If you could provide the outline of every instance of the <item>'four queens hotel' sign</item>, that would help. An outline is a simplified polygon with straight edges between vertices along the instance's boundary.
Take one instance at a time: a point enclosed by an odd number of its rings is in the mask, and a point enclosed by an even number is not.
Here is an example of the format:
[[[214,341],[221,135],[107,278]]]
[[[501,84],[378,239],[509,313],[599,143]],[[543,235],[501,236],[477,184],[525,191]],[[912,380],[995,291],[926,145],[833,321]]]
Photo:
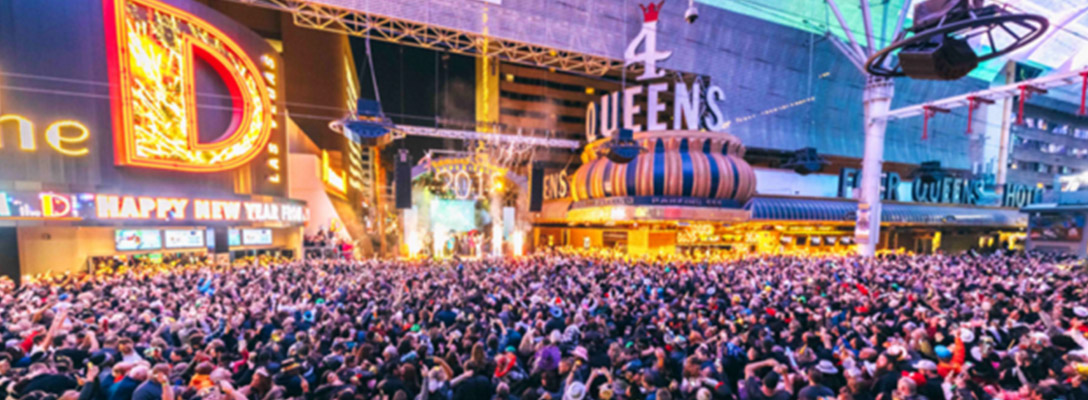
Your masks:
[[[595,141],[600,136],[609,138],[620,129],[629,129],[634,132],[666,130],[697,130],[703,127],[711,131],[722,131],[727,127],[720,103],[725,98],[724,91],[714,84],[706,88],[705,97],[707,114],[700,119],[704,96],[699,80],[690,85],[680,81],[672,83],[660,82],[626,87],[621,91],[603,95],[598,103],[590,103],[587,107],[586,128],[588,141]],[[628,45],[624,53],[625,67],[640,62],[645,70],[635,79],[640,82],[665,77],[665,72],[657,68],[657,63],[671,56],[672,51],[657,51],[657,27],[659,12],[664,1],[654,4],[640,5],[645,19],[638,34]],[[673,109],[672,127],[669,126],[667,117],[663,119],[661,114],[667,109],[662,93],[673,93]],[[635,123],[636,117],[645,114],[645,126]],[[636,104],[636,97],[644,95],[646,104]]]

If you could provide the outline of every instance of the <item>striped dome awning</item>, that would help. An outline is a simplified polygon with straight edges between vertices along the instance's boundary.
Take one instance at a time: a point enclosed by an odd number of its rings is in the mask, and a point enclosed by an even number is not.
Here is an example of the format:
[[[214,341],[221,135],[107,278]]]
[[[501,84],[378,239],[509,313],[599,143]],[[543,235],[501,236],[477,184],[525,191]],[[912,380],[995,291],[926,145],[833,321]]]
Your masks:
[[[656,197],[695,198],[728,200],[743,205],[755,192],[755,174],[750,165],[743,159],[744,147],[733,135],[710,132],[680,131],[664,131],[660,132],[643,132],[636,135],[634,139],[644,150],[631,162],[623,164],[614,162],[606,157],[597,157],[595,144],[588,146],[583,156],[585,163],[571,176],[571,192],[574,200],[626,197]]]

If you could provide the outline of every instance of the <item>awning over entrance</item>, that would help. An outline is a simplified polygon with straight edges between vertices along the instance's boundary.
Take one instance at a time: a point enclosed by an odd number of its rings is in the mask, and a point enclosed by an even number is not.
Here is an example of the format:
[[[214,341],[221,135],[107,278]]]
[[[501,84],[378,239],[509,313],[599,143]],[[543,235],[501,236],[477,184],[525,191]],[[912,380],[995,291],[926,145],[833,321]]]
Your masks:
[[[882,221],[886,223],[901,224],[934,224],[960,226],[982,226],[1025,227],[1027,223],[1027,216],[1016,209],[891,202],[885,202],[883,206]],[[751,220],[812,221],[841,222],[852,222],[856,219],[857,201],[850,199],[829,199],[757,196],[746,204],[745,209],[751,212]]]

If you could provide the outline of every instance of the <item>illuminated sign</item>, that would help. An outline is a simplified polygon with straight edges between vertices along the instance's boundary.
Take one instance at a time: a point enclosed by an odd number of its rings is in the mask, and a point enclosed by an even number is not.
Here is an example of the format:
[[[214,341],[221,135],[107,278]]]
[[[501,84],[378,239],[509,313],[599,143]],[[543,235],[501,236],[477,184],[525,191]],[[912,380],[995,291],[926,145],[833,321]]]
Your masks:
[[[667,106],[662,100],[673,98],[672,130],[682,130],[685,126],[689,130],[698,130],[704,126],[711,131],[722,131],[729,126],[719,103],[725,99],[724,90],[715,85],[709,85],[704,95],[698,80],[690,86],[682,81],[674,83],[670,94],[670,84],[666,82],[629,86],[621,91],[602,95],[598,104],[591,103],[587,106],[586,125],[587,140],[591,142],[596,141],[598,134],[608,139],[622,127],[636,132],[647,131],[657,131],[669,129],[668,117],[662,118],[661,113],[665,111]],[[657,51],[657,26],[661,3],[641,5],[644,17],[642,28],[625,50],[625,66],[642,63],[644,72],[635,80],[644,81],[665,77],[664,71],[657,68],[657,63],[671,57],[672,51]],[[634,122],[637,116],[645,111],[646,126]],[[646,102],[645,107],[636,103],[636,99],[645,96]],[[703,100],[707,111],[704,116],[701,110]],[[641,47],[643,52],[636,51]]]
[[[336,194],[343,195],[346,193],[346,173],[342,172],[338,173],[331,167],[329,160],[328,153],[324,150],[322,150],[322,160],[321,173],[322,181],[326,183],[328,187],[334,189]]]
[[[443,184],[442,191],[462,200],[469,199],[474,199],[481,195],[490,193],[494,190],[501,190],[502,180],[506,173],[507,169],[490,164],[486,159],[471,157],[465,158],[450,158],[434,161],[430,163],[435,179]]]
[[[63,155],[75,157],[83,156],[89,153],[88,147],[82,145],[90,138],[89,129],[79,121],[61,120],[48,125],[44,132],[45,142],[55,151]],[[0,150],[5,149],[4,138],[10,128],[14,127],[15,136],[18,140],[19,149],[26,152],[32,152],[37,150],[34,128],[34,123],[28,118],[18,115],[7,114],[9,115],[0,115]]]
[[[945,177],[928,182],[920,177],[911,181],[911,201],[923,203],[939,203],[977,205],[985,196],[985,184],[982,180]],[[988,204],[1004,207],[1018,208],[1040,202],[1043,198],[1043,189],[1022,184],[1006,183],[996,204]],[[852,168],[842,168],[839,174],[838,197],[851,198],[854,189],[858,188],[860,175],[860,171]],[[883,172],[881,180],[881,198],[885,200],[899,201],[899,187],[902,182],[900,176],[894,172]]]
[[[566,170],[563,170],[559,172],[545,175],[543,181],[543,199],[548,200],[565,198],[570,195],[569,179]]]
[[[264,62],[264,73],[236,43],[216,28],[197,17],[156,0],[106,0],[104,4],[106,40],[115,126],[115,151],[117,165],[198,172],[214,172],[232,169],[247,163],[264,150],[275,124],[275,65]],[[230,91],[233,114],[229,128],[215,140],[203,142],[199,139],[194,68],[197,58],[213,67]]]
[[[109,221],[190,222],[213,222],[266,223],[280,225],[297,225],[305,223],[309,215],[307,208],[301,204],[293,202],[269,202],[152,196],[142,196],[86,193],[74,194],[49,192],[27,193],[0,192],[0,219],[78,220]]]

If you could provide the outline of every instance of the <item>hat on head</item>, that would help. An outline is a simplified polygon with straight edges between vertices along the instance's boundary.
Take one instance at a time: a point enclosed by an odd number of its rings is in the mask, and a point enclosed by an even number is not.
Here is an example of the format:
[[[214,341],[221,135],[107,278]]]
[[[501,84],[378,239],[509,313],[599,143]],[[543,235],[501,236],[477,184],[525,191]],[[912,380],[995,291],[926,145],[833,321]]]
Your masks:
[[[554,306],[551,306],[549,310],[551,316],[555,318],[561,318],[563,314],[563,310],[558,307]]]
[[[862,371],[860,369],[856,368],[850,368],[845,370],[844,371],[844,375],[847,377],[855,377],[853,378],[859,377],[862,375]]]
[[[942,345],[939,345],[935,347],[934,351],[938,358],[944,360],[952,357],[952,353],[947,347]]]
[[[585,385],[581,382],[575,381],[568,386],[564,392],[563,400],[583,400],[586,396],[586,390]]]
[[[516,357],[512,354],[508,353],[504,353],[496,357],[496,363],[497,365],[494,374],[496,378],[501,378],[508,374],[515,366],[517,361]]]
[[[859,359],[871,361],[875,359],[877,355],[877,353],[874,349],[870,348],[864,348],[859,353]]]
[[[888,348],[885,353],[887,356],[895,360],[902,360],[906,355],[906,351],[902,347],[897,345],[893,345]]]
[[[1073,308],[1073,314],[1079,318],[1088,318],[1088,308],[1081,306],[1077,306]]]
[[[920,371],[937,371],[937,364],[930,360],[926,359],[922,359],[913,364],[913,368]]]
[[[973,330],[966,328],[961,328],[959,333],[961,340],[965,343],[970,343],[974,342],[975,338],[975,334],[974,334]]]
[[[588,353],[586,348],[581,346],[579,346],[570,352],[575,357],[584,361],[588,361]]]
[[[91,363],[96,366],[102,366],[108,364],[112,362],[112,356],[108,352],[102,351],[97,351],[90,356],[88,360]]]
[[[835,367],[831,361],[825,359],[819,361],[814,368],[818,371],[824,374],[832,375],[838,373],[838,369]]]

